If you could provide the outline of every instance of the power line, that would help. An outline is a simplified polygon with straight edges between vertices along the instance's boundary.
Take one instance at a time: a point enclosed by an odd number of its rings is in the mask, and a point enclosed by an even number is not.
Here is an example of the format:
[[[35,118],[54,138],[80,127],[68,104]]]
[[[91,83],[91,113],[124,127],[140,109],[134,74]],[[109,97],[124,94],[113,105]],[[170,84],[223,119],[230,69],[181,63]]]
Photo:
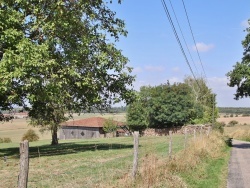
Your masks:
[[[182,36],[184,42],[186,46],[188,52],[195,68],[197,73],[199,72],[195,64],[192,56],[189,49],[183,33],[181,28],[177,17],[173,6],[171,0],[169,0],[171,7],[175,17],[177,23]]]
[[[197,54],[199,58],[200,63],[205,77],[206,82],[207,80],[207,78],[203,64],[201,60],[201,58],[197,47],[193,32],[189,19],[189,18],[186,8],[184,1],[185,0],[182,0],[182,1],[184,8],[185,12],[188,22],[189,26],[192,36],[193,40],[197,53]]]
[[[174,25],[170,14],[168,10],[167,6],[165,2],[165,0],[161,0],[162,2],[163,7],[167,16],[173,31],[177,41],[180,47],[182,53],[185,59],[187,64],[188,64],[190,70],[196,82],[199,87],[200,88],[201,88],[195,76],[191,66],[188,60],[182,45],[177,33]]]

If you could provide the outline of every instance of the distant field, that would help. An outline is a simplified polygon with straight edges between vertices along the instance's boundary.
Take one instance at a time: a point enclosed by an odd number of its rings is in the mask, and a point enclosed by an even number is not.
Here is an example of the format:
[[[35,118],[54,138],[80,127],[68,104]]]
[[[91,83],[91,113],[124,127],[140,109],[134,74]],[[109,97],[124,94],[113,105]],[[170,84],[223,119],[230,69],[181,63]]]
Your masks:
[[[29,124],[29,120],[26,120],[25,118],[23,119],[15,119],[9,122],[1,122],[0,125],[0,138],[10,138],[14,143],[19,142],[20,142],[23,135],[27,130],[31,128],[32,129],[38,134],[40,138],[39,140],[47,140],[51,139],[51,134],[50,132],[46,132],[43,134],[42,135],[39,131],[39,128],[30,126]],[[83,114],[79,116],[76,113],[74,116],[74,120],[81,119],[92,117],[98,117],[100,116],[106,118],[112,118],[117,121],[122,121],[122,122],[126,121],[125,113],[110,114],[106,113],[106,114],[93,113],[89,113],[87,114]]]
[[[125,122],[126,120],[126,113],[102,113],[104,114],[96,113],[88,113],[86,114],[82,114],[79,116],[78,114],[74,114],[73,117],[75,120],[78,119],[82,119],[92,117],[97,117],[112,118],[117,121]]]
[[[243,123],[250,124],[250,117],[230,117],[224,118],[226,117],[221,117],[216,120],[219,122],[225,122],[226,124],[233,120],[235,120],[239,122],[239,124],[245,124]]]

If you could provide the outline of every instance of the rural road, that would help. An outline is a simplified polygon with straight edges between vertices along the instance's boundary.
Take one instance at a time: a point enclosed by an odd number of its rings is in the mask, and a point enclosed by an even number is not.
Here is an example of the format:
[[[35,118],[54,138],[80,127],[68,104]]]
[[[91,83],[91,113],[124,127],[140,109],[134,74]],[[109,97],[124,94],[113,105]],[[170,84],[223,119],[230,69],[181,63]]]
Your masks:
[[[239,141],[237,140],[233,140],[233,147],[231,152],[231,156],[229,164],[229,172],[228,177],[227,188],[250,188],[250,142]]]

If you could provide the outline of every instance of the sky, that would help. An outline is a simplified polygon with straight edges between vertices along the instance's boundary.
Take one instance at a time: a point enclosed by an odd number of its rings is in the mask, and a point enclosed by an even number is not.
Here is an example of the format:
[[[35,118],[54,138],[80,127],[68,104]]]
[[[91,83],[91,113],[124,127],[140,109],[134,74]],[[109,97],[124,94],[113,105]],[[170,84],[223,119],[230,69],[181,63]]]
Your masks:
[[[124,55],[130,59],[129,66],[134,68],[132,74],[137,76],[133,86],[137,90],[144,85],[149,85],[153,86],[166,83],[168,80],[172,83],[177,82],[182,82],[186,76],[191,76],[192,74],[179,47],[162,5],[161,0],[123,0],[121,4],[114,3],[108,6],[116,12],[117,17],[125,21],[128,32],[128,36],[123,38],[116,44],[118,48],[122,50]],[[241,43],[247,33],[243,31],[247,26],[247,20],[250,19],[250,0],[211,0],[207,1],[201,0],[184,0],[189,19],[205,73],[207,79],[208,85],[217,96],[217,106],[222,107],[250,107],[250,102],[249,98],[246,99],[234,100],[234,95],[236,88],[227,87],[228,80],[225,74],[233,69],[233,65],[243,57],[243,49]],[[189,27],[184,8],[181,0],[171,0],[188,47],[194,61],[191,60],[180,32],[172,11],[169,0],[165,0],[175,26],[193,71],[196,77],[204,73],[198,57]]]

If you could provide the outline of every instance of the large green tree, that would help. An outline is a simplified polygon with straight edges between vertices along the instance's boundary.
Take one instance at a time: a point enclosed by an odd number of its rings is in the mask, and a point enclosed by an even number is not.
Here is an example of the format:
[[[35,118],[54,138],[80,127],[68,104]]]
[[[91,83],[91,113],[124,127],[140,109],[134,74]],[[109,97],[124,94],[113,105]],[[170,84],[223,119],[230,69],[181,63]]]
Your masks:
[[[141,87],[137,101],[133,103],[128,107],[127,116],[127,121],[129,126],[134,130],[139,130],[144,129],[148,127],[157,128],[161,128],[171,126],[183,125],[189,122],[197,116],[199,110],[196,110],[194,101],[191,94],[191,88],[187,84],[183,83],[176,83],[172,85],[169,83],[153,87],[147,86]]]
[[[213,94],[211,89],[209,89],[206,82],[204,78],[199,78],[195,79],[189,76],[188,76],[184,79],[184,83],[185,83],[191,88],[192,92],[192,97],[194,100],[195,104],[195,108],[198,114],[198,115],[194,120],[193,118],[192,123],[211,123],[217,118],[218,114],[218,110],[216,107],[216,99],[215,94]]]
[[[149,121],[148,123],[147,109],[144,105],[140,99],[135,100],[133,103],[128,106],[127,111],[126,117],[127,123],[128,126],[130,130],[135,131],[140,131],[145,130],[148,126]]]
[[[246,30],[246,34],[247,33],[245,38],[242,42],[243,50],[244,48],[243,56],[242,60],[240,62],[236,62],[236,66],[235,64],[233,70],[227,73],[227,77],[229,78],[229,83],[227,84],[231,87],[236,87],[235,99],[237,100],[244,97],[249,97],[250,95],[250,24]],[[250,23],[249,19],[248,23]]]
[[[163,85],[157,86],[152,88],[151,99],[149,102],[149,109],[150,127],[154,127],[159,128],[167,126],[172,126],[183,125],[189,122],[194,114],[193,111],[194,103],[191,97],[191,90],[186,84],[182,83],[175,83],[172,85],[169,83]]]
[[[52,131],[52,144],[58,144],[57,137],[57,131],[61,122],[66,120],[64,114],[72,112],[78,112],[95,108],[101,110],[109,108],[112,103],[120,100],[124,100],[129,103],[133,95],[131,87],[134,77],[130,75],[131,68],[127,66],[128,59],[122,55],[121,51],[117,49],[114,43],[119,40],[120,36],[127,36],[124,21],[116,17],[115,12],[109,9],[108,3],[113,1],[106,2],[101,0],[90,1],[82,0],[1,0],[0,5],[0,105],[3,109],[12,108],[14,104],[24,107],[29,113],[33,125],[42,125],[43,128],[46,127]]]

